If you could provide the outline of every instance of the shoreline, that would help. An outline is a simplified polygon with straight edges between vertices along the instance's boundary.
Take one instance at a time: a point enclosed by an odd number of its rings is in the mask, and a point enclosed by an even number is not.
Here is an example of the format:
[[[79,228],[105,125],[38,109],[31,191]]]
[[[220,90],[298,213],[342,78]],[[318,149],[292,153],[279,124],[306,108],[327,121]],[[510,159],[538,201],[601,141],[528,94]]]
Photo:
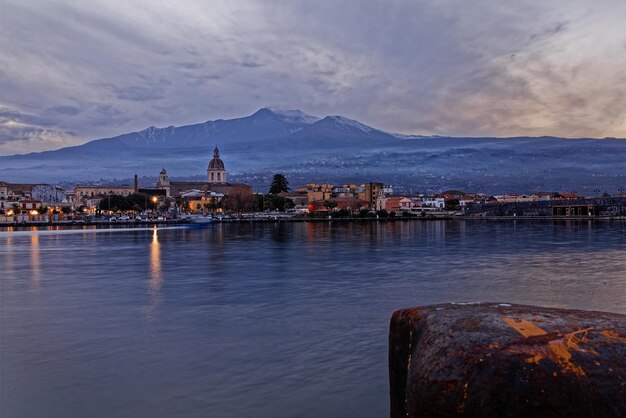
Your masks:
[[[83,222],[71,221],[10,223],[6,222],[0,223],[0,230],[11,228],[22,229],[36,227],[72,227],[93,226],[107,228],[118,226],[128,227],[165,226],[178,226],[183,225],[187,226],[206,227],[212,224],[239,223],[331,223],[373,223],[406,222],[457,221],[486,221],[490,222],[507,221],[555,222],[572,221],[579,222],[584,221],[603,222],[626,222],[626,217],[610,217],[568,216],[525,217],[503,216],[442,216],[440,217],[413,217],[379,218],[368,217],[362,218],[312,218],[302,217],[269,219],[265,218],[250,218],[215,220],[208,223],[196,223],[183,219],[178,219],[163,221],[149,221],[109,222],[105,221],[93,222]]]

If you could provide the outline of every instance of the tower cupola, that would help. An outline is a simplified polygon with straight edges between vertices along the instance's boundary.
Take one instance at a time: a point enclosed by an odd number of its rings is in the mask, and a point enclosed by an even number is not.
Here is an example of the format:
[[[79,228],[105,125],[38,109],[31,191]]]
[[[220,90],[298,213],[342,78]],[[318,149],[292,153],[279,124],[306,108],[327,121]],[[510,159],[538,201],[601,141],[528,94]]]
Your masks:
[[[216,146],[213,153],[213,159],[209,163],[207,173],[207,180],[209,184],[220,183],[226,183],[226,172],[225,167],[223,162],[220,158],[219,148]]]

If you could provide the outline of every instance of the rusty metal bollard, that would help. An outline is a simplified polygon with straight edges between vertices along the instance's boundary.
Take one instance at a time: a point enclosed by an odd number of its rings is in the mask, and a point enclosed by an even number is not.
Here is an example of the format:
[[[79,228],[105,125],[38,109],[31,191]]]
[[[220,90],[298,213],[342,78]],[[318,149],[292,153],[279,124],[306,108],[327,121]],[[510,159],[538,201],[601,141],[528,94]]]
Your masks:
[[[626,315],[601,312],[556,309],[493,303],[474,304],[446,304],[399,310],[392,315],[389,338],[389,366],[391,418],[420,417],[525,417],[626,417]]]

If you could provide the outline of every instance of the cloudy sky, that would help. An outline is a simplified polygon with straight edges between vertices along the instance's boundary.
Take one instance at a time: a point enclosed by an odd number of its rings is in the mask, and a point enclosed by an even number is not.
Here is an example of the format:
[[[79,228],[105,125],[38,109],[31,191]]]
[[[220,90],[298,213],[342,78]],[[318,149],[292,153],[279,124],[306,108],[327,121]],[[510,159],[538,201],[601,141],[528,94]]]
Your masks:
[[[197,0],[0,0],[0,154],[47,150],[154,126],[179,125],[247,115],[261,107],[296,108],[315,115],[340,114],[383,129],[404,133],[473,136],[553,135],[560,136],[626,137],[626,0],[583,1],[579,0],[411,0],[219,1]]]

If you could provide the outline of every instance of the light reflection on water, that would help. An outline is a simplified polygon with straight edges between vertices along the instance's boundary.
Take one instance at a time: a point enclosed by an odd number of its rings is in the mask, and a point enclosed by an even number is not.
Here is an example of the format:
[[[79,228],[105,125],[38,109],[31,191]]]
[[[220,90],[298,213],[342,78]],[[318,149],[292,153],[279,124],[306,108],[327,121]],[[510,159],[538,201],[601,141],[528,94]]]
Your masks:
[[[512,222],[493,223],[461,222],[406,222],[370,224],[215,224],[206,229],[137,229],[54,231],[0,233],[0,362],[0,416],[184,417],[318,417],[387,416],[386,346],[388,319],[396,308],[452,301],[494,301],[610,311],[626,313],[626,228],[623,223],[563,222],[558,223]]]
[[[163,280],[162,276],[161,267],[161,257],[160,246],[158,238],[158,232],[157,228],[154,228],[152,237],[152,241],[150,247],[150,266],[151,276],[149,286],[150,292],[153,296],[159,293]]]
[[[38,288],[40,284],[41,278],[41,269],[39,249],[39,235],[33,234],[30,241],[30,261],[32,285],[34,288]]]

